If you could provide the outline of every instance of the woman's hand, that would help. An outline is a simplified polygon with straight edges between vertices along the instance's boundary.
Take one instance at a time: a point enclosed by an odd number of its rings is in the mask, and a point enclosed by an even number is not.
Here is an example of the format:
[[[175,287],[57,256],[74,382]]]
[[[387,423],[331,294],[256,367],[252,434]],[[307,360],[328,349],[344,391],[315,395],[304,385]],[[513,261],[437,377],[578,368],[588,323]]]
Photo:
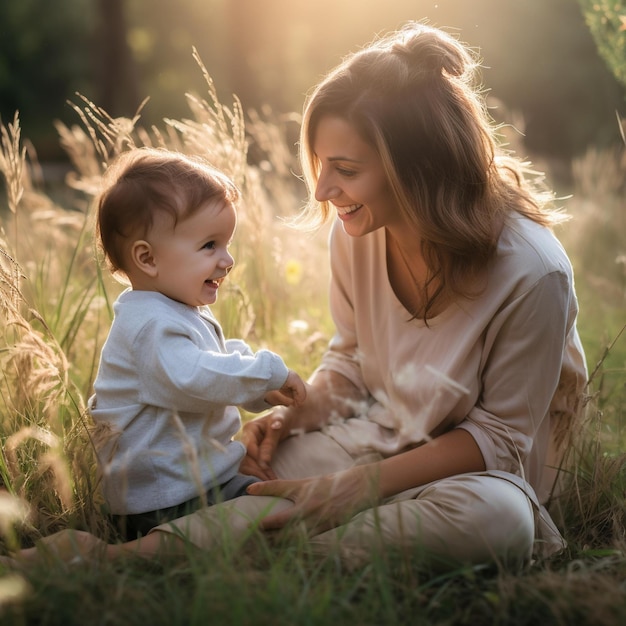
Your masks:
[[[342,524],[361,511],[375,506],[378,501],[378,473],[375,464],[358,466],[326,476],[297,480],[275,480],[250,485],[247,490],[249,494],[280,497],[294,501],[294,507],[282,512],[269,515],[260,521],[260,528],[266,530],[280,529],[290,522],[299,520],[304,522],[308,530],[315,534],[319,533]]]
[[[364,399],[352,382],[335,372],[322,370],[313,376],[310,383],[305,383],[305,400],[296,406],[280,406],[275,408],[268,414],[250,421],[243,426],[241,439],[247,449],[247,454],[240,466],[240,472],[256,476],[264,480],[272,480],[276,477],[270,466],[273,457],[279,442],[289,436],[293,431],[308,432],[322,428],[328,421],[331,415],[347,418],[354,414],[354,405]]]
[[[245,474],[256,476],[264,480],[272,480],[277,478],[270,465],[279,442],[289,434],[289,420],[284,410],[275,409],[270,413],[252,420],[243,425],[241,439],[248,452],[240,464],[240,471]]]

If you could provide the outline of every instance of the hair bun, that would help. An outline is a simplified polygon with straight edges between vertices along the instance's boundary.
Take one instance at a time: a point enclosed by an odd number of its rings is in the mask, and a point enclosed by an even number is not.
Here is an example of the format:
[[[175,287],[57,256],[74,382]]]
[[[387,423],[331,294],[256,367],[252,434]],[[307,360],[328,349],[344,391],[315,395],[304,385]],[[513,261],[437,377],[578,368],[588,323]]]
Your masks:
[[[409,23],[402,29],[394,34],[390,41],[390,49],[398,56],[405,59],[408,65],[426,76],[437,78],[443,75],[460,78],[470,74],[477,67],[477,62],[463,45],[451,35],[440,30],[418,23]]]

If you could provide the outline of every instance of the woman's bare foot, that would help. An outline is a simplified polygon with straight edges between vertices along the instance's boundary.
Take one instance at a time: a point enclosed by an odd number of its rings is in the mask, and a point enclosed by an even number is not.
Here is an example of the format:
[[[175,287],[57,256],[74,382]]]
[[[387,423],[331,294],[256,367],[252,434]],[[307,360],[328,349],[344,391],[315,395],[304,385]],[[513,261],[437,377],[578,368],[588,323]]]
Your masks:
[[[45,562],[59,561],[70,564],[84,562],[95,562],[105,558],[107,547],[106,543],[88,532],[70,529],[66,529],[38,540],[34,547],[20,550],[7,559],[11,562],[6,565],[20,566]]]
[[[20,550],[10,556],[0,556],[0,563],[11,569],[17,569],[43,563],[49,564],[62,562],[67,564],[90,563],[102,562],[106,560],[112,561],[125,558],[138,558],[151,559],[160,557],[184,557],[187,553],[186,543],[180,538],[169,533],[153,532],[142,538],[121,544],[108,544],[88,532],[70,529],[65,529],[37,541],[34,547]]]

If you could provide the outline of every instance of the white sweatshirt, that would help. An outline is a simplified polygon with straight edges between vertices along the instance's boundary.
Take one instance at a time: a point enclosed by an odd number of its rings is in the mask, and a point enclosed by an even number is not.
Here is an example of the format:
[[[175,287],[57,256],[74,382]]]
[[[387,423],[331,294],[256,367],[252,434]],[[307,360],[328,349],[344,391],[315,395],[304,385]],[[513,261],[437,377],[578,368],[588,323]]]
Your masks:
[[[245,452],[243,444],[232,439],[242,425],[236,404],[254,413],[269,408],[263,399],[268,391],[282,387],[289,371],[279,356],[267,350],[253,352],[243,341],[236,339],[225,340],[221,329],[208,307],[193,307],[174,301],[157,292],[125,290],[114,304],[115,318],[103,349],[90,407],[94,422],[110,432],[97,447],[105,498],[113,514],[143,513],[180,504],[233,477]]]

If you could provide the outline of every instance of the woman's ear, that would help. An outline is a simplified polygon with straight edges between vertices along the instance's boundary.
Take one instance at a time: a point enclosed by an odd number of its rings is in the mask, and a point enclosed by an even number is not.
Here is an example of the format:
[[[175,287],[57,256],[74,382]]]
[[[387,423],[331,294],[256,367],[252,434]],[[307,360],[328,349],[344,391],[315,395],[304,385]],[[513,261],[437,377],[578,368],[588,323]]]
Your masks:
[[[133,243],[131,250],[131,260],[134,266],[138,268],[142,272],[151,277],[155,277],[157,274],[157,264],[153,254],[152,246],[144,240],[138,240]]]

